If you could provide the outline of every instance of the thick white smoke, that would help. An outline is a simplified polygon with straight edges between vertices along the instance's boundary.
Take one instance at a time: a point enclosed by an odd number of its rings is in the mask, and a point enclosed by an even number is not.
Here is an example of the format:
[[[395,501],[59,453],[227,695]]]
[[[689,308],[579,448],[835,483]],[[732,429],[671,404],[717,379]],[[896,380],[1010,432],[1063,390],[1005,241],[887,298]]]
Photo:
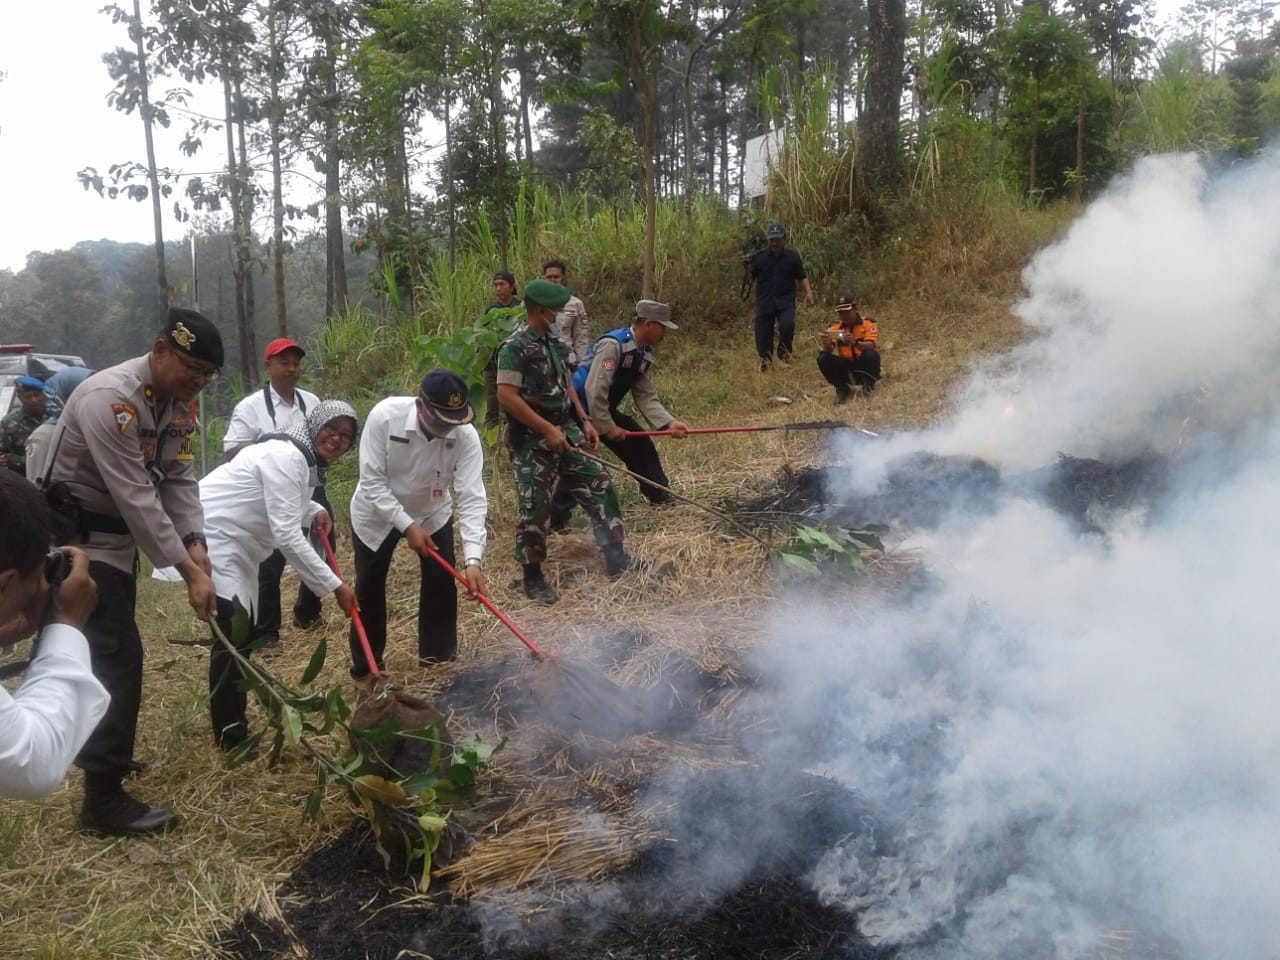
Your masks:
[[[1012,496],[989,516],[955,515],[937,529],[914,535],[937,582],[910,602],[852,622],[810,608],[801,633],[793,604],[773,624],[778,646],[762,665],[796,707],[790,729],[807,729],[816,703],[837,716],[820,768],[883,809],[893,839],[890,850],[839,837],[811,878],[821,895],[858,912],[863,932],[914,957],[976,958],[1181,956],[1193,960],[1280,958],[1280,598],[1273,566],[1280,538],[1280,421],[1276,415],[1280,333],[1280,153],[1213,171],[1192,156],[1145,159],[1030,265],[1021,316],[1039,333],[1031,342],[978,372],[960,396],[957,419],[939,430],[895,440],[884,448],[980,456],[1008,471],[1050,464],[1058,451],[1104,458],[1153,450],[1170,456],[1171,490],[1158,513],[1111,518],[1105,535],[1084,534],[1044,503]],[[877,470],[859,470],[859,490]]]

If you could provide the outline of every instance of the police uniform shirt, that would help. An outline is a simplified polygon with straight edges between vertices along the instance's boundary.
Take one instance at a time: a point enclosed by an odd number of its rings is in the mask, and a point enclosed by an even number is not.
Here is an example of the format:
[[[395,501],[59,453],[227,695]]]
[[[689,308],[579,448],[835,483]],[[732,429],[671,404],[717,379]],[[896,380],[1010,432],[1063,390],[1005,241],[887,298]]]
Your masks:
[[[91,532],[83,546],[92,560],[106,562],[128,573],[133,571],[135,547],[146,553],[157,566],[175,566],[189,557],[182,537],[205,532],[193,461],[193,439],[198,423],[189,403],[175,399],[158,400],[151,387],[149,354],[104,369],[88,379],[70,396],[50,443],[50,482],[64,481],[84,509],[111,518],[123,519],[129,533]]]
[[[68,624],[50,624],[41,631],[37,652],[20,687],[12,695],[0,686],[0,796],[22,799],[36,799],[52,792],[64,777],[71,762],[107,710],[110,696],[91,670],[89,648],[82,631]]]
[[[590,340],[587,311],[582,300],[575,296],[571,296],[564,306],[557,314],[551,329],[569,348],[570,362],[576,366],[585,357],[590,345]]]
[[[607,334],[596,341],[585,386],[588,413],[597,430],[602,436],[616,426],[610,413],[609,394],[615,375],[627,365],[643,362],[644,350],[632,339],[625,346]],[[637,409],[653,429],[662,429],[675,418],[660,402],[649,368],[636,377],[630,390]]]
[[[465,561],[482,561],[486,543],[487,496],[483,482],[483,447],[474,425],[457,426],[446,438],[430,438],[419,429],[415,397],[389,397],[376,404],[369,413],[361,433],[359,452],[359,480],[350,505],[353,532],[371,549],[377,549],[393,529],[402,533],[415,521],[430,535],[445,525],[454,512],[450,486],[457,495],[458,525]]]
[[[223,441],[224,451],[255,441],[264,434],[281,432],[294,425],[304,423],[307,410],[313,409],[320,401],[316,395],[296,386],[294,401],[291,405],[268,383],[265,389],[270,392],[274,413],[274,421],[267,407],[264,388],[259,388],[250,393],[237,403],[229,422]]]
[[[258,566],[278,548],[308,588],[319,597],[334,591],[342,582],[311,546],[304,531],[324,508],[310,499],[318,478],[303,452],[289,439],[272,439],[246,446],[233,460],[221,465],[200,481],[199,490],[205,514],[207,547],[218,597],[239,600],[250,611],[257,604]]]

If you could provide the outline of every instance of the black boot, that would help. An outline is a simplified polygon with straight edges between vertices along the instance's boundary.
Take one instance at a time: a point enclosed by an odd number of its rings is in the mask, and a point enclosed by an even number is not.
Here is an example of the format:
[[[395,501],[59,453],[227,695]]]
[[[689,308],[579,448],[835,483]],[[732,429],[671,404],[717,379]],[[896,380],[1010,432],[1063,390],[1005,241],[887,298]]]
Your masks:
[[[610,579],[617,579],[629,571],[641,571],[647,568],[647,562],[640,558],[632,556],[626,553],[621,543],[609,543],[602,547],[606,563],[606,576]]]
[[[178,822],[178,815],[171,809],[151,806],[133,797],[123,788],[120,777],[113,773],[85,772],[85,793],[80,818],[82,827],[87,830],[113,836],[131,836],[163,832]]]
[[[524,591],[527,597],[545,605],[551,605],[557,602],[559,598],[557,593],[546,580],[539,563],[524,564],[523,585]]]

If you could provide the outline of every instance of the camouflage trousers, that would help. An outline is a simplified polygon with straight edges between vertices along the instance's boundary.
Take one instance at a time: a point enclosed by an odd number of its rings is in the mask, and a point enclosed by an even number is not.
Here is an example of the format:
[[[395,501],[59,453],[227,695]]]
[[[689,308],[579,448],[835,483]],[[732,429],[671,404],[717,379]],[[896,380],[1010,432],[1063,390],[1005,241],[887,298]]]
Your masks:
[[[515,552],[516,559],[520,564],[542,563],[547,555],[546,541],[551,512],[552,494],[561,478],[576,502],[582,506],[592,525],[596,543],[602,547],[609,543],[622,543],[623,535],[620,506],[608,471],[604,466],[583,456],[575,450],[560,453],[540,441],[510,446],[518,503]],[[571,443],[580,441],[582,434],[575,425],[565,429]]]

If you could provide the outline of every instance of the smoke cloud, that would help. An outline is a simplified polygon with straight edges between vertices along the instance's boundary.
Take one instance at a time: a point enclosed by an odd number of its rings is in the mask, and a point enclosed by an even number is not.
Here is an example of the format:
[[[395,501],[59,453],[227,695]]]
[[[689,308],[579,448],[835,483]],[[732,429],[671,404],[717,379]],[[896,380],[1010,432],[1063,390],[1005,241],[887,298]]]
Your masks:
[[[1220,168],[1188,156],[1149,157],[1116,184],[1028,267],[1020,314],[1035,334],[1025,345],[980,367],[957,395],[957,417],[940,428],[874,445],[864,443],[835,483],[865,493],[885,474],[884,461],[912,450],[982,457],[1010,476],[1052,463],[1058,451],[1103,459],[1154,452],[1169,464],[1160,507],[1111,516],[1104,534],[1085,533],[1042,501],[1008,492],[990,512],[957,511],[911,538],[931,571],[931,584],[904,603],[837,617],[801,597],[780,607],[760,666],[792,708],[786,729],[825,731],[810,771],[835,778],[879,809],[895,840],[884,850],[863,837],[835,838],[809,880],[825,900],[857,912],[862,932],[909,958],[1143,957],[1254,958],[1280,957],[1280,826],[1280,653],[1274,560],[1280,537],[1280,419],[1276,415],[1280,317],[1280,152]]]

